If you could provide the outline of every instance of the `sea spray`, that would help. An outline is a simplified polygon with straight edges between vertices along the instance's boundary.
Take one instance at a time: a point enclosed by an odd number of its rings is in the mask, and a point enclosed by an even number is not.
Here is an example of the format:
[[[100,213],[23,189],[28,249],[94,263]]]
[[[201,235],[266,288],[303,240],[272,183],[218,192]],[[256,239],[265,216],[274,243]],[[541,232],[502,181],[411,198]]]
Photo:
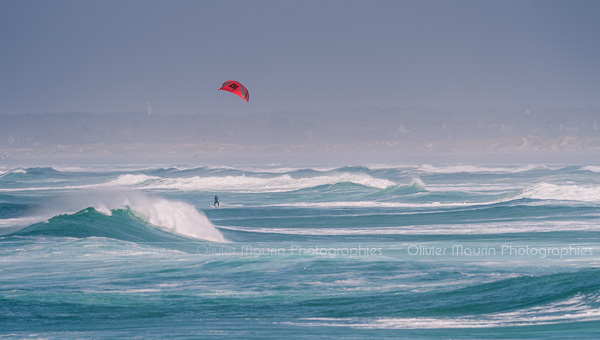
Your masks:
[[[129,208],[132,212],[145,221],[151,224],[183,236],[217,242],[227,242],[222,234],[208,219],[205,215],[190,204],[185,202],[168,200],[163,198],[153,197],[147,196],[137,192],[124,191],[113,193],[99,191],[93,194],[95,201],[92,205],[96,210],[110,216],[112,210],[116,209]]]
[[[73,193],[69,196],[55,199],[54,209],[51,216],[56,216],[62,214],[71,214],[92,206],[97,211],[108,216],[112,216],[113,210],[129,208],[135,215],[148,223],[168,231],[187,237],[216,242],[228,242],[222,234],[208,219],[203,213],[190,204],[182,201],[170,200],[163,198],[149,196],[136,191],[126,190],[104,190],[96,189],[77,193]]]
[[[181,235],[209,241],[220,242],[227,242],[222,234],[208,219],[204,214],[200,212],[191,205],[181,201],[171,201],[161,198],[151,198],[142,196],[138,196],[128,200],[126,205],[137,215],[149,223],[169,230]]]

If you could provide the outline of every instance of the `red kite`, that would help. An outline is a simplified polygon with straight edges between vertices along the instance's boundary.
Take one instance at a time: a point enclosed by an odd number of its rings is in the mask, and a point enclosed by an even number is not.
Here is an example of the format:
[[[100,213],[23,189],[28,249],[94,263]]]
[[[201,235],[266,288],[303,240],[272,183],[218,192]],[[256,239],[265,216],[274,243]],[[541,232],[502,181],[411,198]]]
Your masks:
[[[244,85],[237,81],[230,80],[223,83],[223,84],[219,90],[224,90],[235,94],[247,101],[249,101],[249,95],[248,91]]]

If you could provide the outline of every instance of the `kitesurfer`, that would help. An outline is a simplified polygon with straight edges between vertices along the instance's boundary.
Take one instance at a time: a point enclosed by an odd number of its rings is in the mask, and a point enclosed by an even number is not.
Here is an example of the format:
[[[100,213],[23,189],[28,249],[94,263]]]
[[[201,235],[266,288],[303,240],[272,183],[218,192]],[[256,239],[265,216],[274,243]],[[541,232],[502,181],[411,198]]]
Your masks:
[[[215,195],[214,198],[214,207],[218,207],[219,206],[218,195]]]

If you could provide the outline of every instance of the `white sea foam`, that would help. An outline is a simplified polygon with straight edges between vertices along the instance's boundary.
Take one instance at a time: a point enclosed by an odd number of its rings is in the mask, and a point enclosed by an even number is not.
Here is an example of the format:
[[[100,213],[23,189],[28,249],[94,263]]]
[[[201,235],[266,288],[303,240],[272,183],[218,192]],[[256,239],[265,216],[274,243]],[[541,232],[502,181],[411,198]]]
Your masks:
[[[26,170],[19,168],[10,170],[5,168],[0,170],[0,177],[2,177],[9,174],[26,174],[27,172]]]
[[[297,322],[288,322],[287,324],[312,327],[347,327],[361,329],[408,329],[481,328],[559,324],[566,322],[577,322],[596,321],[600,320],[600,309],[597,305],[599,301],[598,296],[585,296],[579,295],[570,299],[553,303],[547,305],[528,308],[511,312],[485,314],[477,316],[453,317],[442,317],[438,318],[428,317],[403,318],[399,317],[375,318],[307,318]]]
[[[53,216],[64,214],[72,214],[88,207],[92,207],[99,212],[111,217],[113,210],[128,208],[142,219],[151,224],[171,232],[187,237],[217,242],[228,242],[222,234],[208,219],[205,215],[189,203],[146,196],[139,193],[122,191],[118,192],[98,190],[79,194],[71,194],[67,197],[55,198],[53,212],[48,211],[41,215],[27,217],[7,219],[0,219],[0,228],[13,227],[25,227],[29,225],[47,220]]]
[[[125,174],[105,183],[72,186],[13,188],[1,188],[0,192],[40,191],[51,190],[68,190],[114,188],[122,189],[127,188],[133,188],[153,190],[207,191],[221,192],[225,191],[232,192],[257,193],[292,191],[319,186],[347,182],[380,189],[384,189],[397,184],[390,180],[375,178],[366,174],[347,174],[296,178],[286,174],[274,177],[254,176],[215,176],[203,177],[199,176],[175,178],[165,178],[140,174]]]
[[[90,167],[72,166],[53,166],[52,169],[59,172],[85,172],[96,171],[95,168]]]
[[[413,225],[397,227],[357,227],[352,228],[348,227],[316,228],[292,228],[240,227],[226,226],[221,228],[225,229],[258,233],[267,233],[291,235],[322,236],[378,235],[470,235],[521,233],[561,231],[600,231],[600,227],[597,222],[591,221],[530,221],[526,222],[518,222],[504,223],[500,222],[488,223],[457,224],[447,225]]]
[[[143,174],[126,174],[120,176],[116,179],[104,185],[107,186],[136,186],[145,183],[158,180],[162,178],[154,176],[150,176]]]
[[[582,170],[586,170],[592,172],[600,173],[600,166],[586,166],[582,168]]]
[[[93,206],[98,211],[110,215],[112,210],[128,207],[139,217],[151,224],[181,235],[188,237],[217,242],[227,242],[222,234],[208,219],[205,215],[186,202],[169,200],[162,198],[150,197],[135,193],[128,193],[106,194],[108,193],[97,194]]]
[[[458,191],[472,193],[487,193],[492,192],[500,194],[504,194],[513,191],[523,190],[523,184],[517,183],[460,183],[442,184],[428,183],[426,188],[430,191],[449,192]]]
[[[390,180],[375,178],[366,174],[349,174],[295,178],[287,174],[273,177],[247,176],[216,176],[204,177],[198,176],[179,178],[162,178],[153,176],[125,174],[101,186],[113,186],[117,187],[128,186],[133,186],[146,189],[189,190],[243,192],[282,192],[338,183],[349,182],[365,186],[383,189],[396,184]]]
[[[200,239],[218,242],[225,242],[226,240],[222,234],[208,219],[205,215],[197,210],[191,205],[185,202],[171,201],[164,199],[155,199],[148,202],[133,205],[132,209],[148,222],[171,230],[179,234]]]
[[[594,185],[559,185],[543,182],[529,187],[525,189],[520,193],[519,197],[544,200],[560,200],[571,201],[594,202],[600,203],[600,186]]]

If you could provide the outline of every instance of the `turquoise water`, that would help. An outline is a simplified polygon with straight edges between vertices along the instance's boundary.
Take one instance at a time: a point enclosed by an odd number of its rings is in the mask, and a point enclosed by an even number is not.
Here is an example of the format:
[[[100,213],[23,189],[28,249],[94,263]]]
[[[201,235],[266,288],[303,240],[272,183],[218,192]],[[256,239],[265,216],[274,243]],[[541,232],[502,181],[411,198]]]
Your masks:
[[[274,165],[258,167],[107,166],[90,167],[0,168],[0,338],[13,339],[125,338],[148,339],[242,338],[246,339],[385,338],[465,339],[537,338],[542,339],[597,338],[600,331],[600,166],[586,165],[462,165],[440,166],[426,165],[325,167],[287,167]],[[219,194],[220,207],[212,208],[214,194]]]

